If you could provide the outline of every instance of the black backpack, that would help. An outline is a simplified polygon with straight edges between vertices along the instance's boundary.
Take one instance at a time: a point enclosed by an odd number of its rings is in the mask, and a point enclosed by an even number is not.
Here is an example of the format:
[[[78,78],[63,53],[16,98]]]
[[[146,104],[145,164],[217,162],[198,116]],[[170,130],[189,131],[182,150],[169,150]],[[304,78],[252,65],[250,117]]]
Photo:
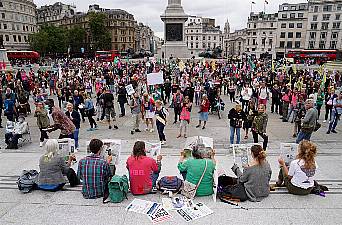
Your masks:
[[[223,175],[218,177],[218,188],[217,195],[219,199],[223,202],[227,202],[231,201],[242,202],[249,200],[248,199],[243,183],[237,183],[230,177]]]
[[[17,180],[18,188],[22,193],[28,193],[37,188],[38,175],[39,175],[38,171],[34,170],[28,170],[30,171],[24,170],[23,171],[21,175]]]

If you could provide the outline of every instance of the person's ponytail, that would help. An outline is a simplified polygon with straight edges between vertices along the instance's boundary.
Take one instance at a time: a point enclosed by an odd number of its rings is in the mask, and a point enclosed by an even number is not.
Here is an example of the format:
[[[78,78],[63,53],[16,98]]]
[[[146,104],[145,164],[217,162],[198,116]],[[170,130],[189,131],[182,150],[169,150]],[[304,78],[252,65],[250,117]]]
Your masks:
[[[265,151],[264,151],[260,145],[254,145],[251,147],[251,151],[253,155],[253,158],[257,160],[259,164],[262,164],[266,159],[267,155]]]

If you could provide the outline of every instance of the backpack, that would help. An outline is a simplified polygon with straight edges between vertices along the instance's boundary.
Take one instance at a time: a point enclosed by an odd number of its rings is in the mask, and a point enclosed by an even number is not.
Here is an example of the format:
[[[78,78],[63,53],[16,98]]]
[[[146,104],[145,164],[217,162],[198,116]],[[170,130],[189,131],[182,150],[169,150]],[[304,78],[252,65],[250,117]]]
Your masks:
[[[175,193],[178,193],[181,189],[183,186],[183,181],[176,176],[165,176],[160,179],[157,184],[157,189],[164,192],[165,191],[171,191]]]
[[[39,175],[38,171],[34,170],[28,170],[30,171],[24,170],[23,171],[21,175],[17,180],[18,188],[22,193],[28,193],[37,188],[38,175]]]
[[[108,184],[109,194],[110,199],[112,203],[119,203],[123,201],[125,199],[127,199],[128,187],[129,189],[128,179],[126,175],[121,176],[115,175],[114,175],[111,180]]]
[[[225,175],[223,175],[218,177],[218,188],[217,195],[219,199],[223,202],[227,202],[231,201],[242,202],[249,200],[248,199],[243,183],[239,183],[235,184],[236,183],[232,178]]]

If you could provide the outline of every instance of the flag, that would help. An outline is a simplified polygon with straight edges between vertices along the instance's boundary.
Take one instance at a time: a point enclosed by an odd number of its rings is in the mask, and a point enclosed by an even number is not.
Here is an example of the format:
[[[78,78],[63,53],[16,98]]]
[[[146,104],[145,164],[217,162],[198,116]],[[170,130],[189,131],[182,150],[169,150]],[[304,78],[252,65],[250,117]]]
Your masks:
[[[272,72],[275,72],[275,69],[274,60],[272,60]]]
[[[264,3],[268,4],[270,3],[266,0],[264,1],[266,2]]]

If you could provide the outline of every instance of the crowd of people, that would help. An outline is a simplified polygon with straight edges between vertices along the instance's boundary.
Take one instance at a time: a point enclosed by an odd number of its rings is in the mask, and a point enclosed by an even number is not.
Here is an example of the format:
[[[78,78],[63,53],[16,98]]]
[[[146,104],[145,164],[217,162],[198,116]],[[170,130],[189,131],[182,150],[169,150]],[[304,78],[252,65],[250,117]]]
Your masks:
[[[70,138],[75,140],[75,148],[79,149],[79,131],[87,117],[90,127],[87,132],[96,132],[101,122],[107,123],[109,129],[120,129],[117,117],[127,117],[126,108],[130,109],[132,117],[130,135],[143,131],[141,121],[145,122],[145,131],[153,133],[156,128],[161,145],[166,145],[165,127],[171,123],[175,124],[180,123],[178,138],[187,138],[192,112],[197,107],[199,120],[196,128],[206,129],[209,115],[220,117],[226,106],[221,97],[226,94],[235,107],[229,110],[230,144],[241,144],[241,129],[244,129],[244,139],[248,139],[251,132],[254,143],[258,143],[260,136],[263,140],[262,147],[255,145],[251,150],[254,161],[242,172],[235,165],[232,169],[238,179],[231,179],[231,185],[244,184],[245,194],[249,200],[255,201],[269,194],[269,180],[272,172],[266,160],[266,153],[270,137],[267,133],[269,112],[281,115],[279,123],[293,122],[293,136],[299,145],[296,163],[285,165],[283,159],[278,160],[281,167],[278,185],[285,184],[292,194],[307,194],[314,185],[313,178],[316,169],[315,158],[318,149],[310,140],[312,133],[320,129],[320,114],[323,104],[325,109],[324,123],[329,123],[326,134],[337,133],[336,128],[342,112],[341,74],[337,71],[329,72],[322,67],[318,70],[307,68],[298,70],[295,64],[289,67],[285,63],[259,59],[254,60],[246,56],[238,61],[204,61],[189,60],[185,63],[180,60],[174,60],[164,63],[155,59],[127,62],[118,60],[114,63],[99,62],[94,60],[76,59],[56,60],[47,71],[30,69],[30,71],[21,70],[14,73],[9,72],[2,75],[2,86],[5,90],[3,104],[4,114],[7,118],[5,139],[8,148],[18,148],[18,139],[28,131],[28,124],[23,120],[31,111],[32,103],[35,107],[34,113],[40,133],[40,145],[48,150],[40,160],[40,189],[58,190],[63,187],[62,175],[67,175],[71,185],[83,184],[82,192],[85,198],[95,198],[103,195],[103,188],[115,171],[111,171],[108,165],[109,159],[102,159],[101,154],[102,141],[95,139],[89,143],[92,154],[79,162],[77,173],[68,167],[75,156],[70,157],[67,164],[58,157],[56,140],[50,139],[48,133],[60,129],[59,139]],[[138,141],[134,146],[132,156],[127,161],[127,168],[130,174],[131,190],[132,194],[147,194],[153,189],[161,169],[161,155],[156,161],[146,156],[144,143]],[[204,178],[198,189],[198,196],[212,194],[213,172],[215,168],[215,158],[213,153],[211,160],[204,158],[202,152],[193,151],[193,159],[184,161],[183,152],[178,167],[179,171],[186,174],[186,180],[192,183],[197,183],[205,166]],[[163,74],[164,84],[148,85],[146,75],[153,72]],[[132,85],[135,93],[128,95],[126,86]],[[170,110],[174,111],[174,121],[169,116]],[[135,174],[137,170],[144,171],[144,175]],[[57,168],[63,168],[59,171],[51,171]]]

